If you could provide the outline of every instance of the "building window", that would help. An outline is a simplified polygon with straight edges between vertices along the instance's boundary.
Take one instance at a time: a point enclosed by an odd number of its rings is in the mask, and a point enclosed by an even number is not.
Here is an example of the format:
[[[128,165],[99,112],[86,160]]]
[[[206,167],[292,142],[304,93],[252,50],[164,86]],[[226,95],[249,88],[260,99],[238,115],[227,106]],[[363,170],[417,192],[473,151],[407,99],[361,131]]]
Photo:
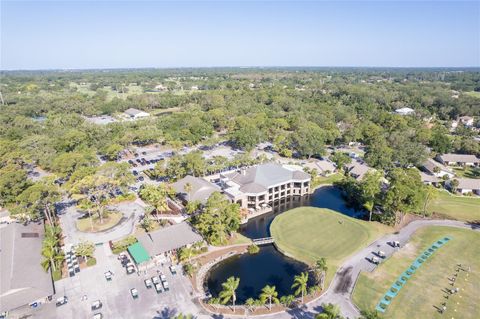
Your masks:
[[[270,188],[269,191],[270,195],[273,191],[273,188]]]
[[[281,190],[284,190],[285,189],[285,185],[281,185]]]
[[[290,189],[291,188],[291,184],[287,184],[287,189]]]
[[[282,197],[285,196],[285,192],[282,192],[281,195]]]
[[[301,187],[301,183],[294,183],[294,188],[300,188]]]
[[[261,201],[265,200],[265,195],[260,195],[262,196],[259,196],[258,200]]]
[[[310,182],[304,182],[304,187],[307,187],[309,183]]]
[[[248,201],[253,202],[251,201],[255,201],[255,197],[253,196],[248,196]]]
[[[276,193],[278,190],[279,192],[279,187],[278,186],[276,187],[275,188]]]

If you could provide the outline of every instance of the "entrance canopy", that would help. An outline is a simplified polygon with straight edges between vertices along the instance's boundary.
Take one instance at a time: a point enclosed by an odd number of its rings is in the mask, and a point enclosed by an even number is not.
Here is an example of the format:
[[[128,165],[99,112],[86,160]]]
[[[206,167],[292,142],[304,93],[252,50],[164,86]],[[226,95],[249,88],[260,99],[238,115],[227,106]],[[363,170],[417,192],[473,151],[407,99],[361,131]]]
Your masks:
[[[151,258],[143,246],[140,242],[138,242],[129,246],[127,250],[130,254],[134,260],[136,264],[139,264],[147,261]]]

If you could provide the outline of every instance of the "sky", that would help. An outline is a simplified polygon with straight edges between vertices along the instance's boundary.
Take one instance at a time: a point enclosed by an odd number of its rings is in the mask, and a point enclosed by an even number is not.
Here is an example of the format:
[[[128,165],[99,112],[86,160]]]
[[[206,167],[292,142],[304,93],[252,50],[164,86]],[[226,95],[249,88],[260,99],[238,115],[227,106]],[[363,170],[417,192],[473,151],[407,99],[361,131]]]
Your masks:
[[[108,68],[247,66],[339,66],[390,67],[480,67],[480,1],[369,1],[306,1],[214,1],[210,2],[162,1],[7,1],[1,0],[1,49],[0,66],[1,70],[24,69],[75,69]]]

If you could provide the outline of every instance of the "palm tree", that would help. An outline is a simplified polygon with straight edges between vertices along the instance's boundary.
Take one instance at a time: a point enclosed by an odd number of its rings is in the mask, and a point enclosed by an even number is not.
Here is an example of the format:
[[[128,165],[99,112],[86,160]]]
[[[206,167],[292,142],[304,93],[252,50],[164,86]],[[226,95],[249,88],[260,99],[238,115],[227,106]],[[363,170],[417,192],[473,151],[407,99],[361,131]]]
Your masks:
[[[226,304],[228,301],[232,300],[233,307],[233,311],[235,312],[235,308],[236,294],[235,292],[239,285],[240,279],[241,278],[236,278],[232,276],[228,278],[226,282],[222,283],[223,290],[220,292],[219,297],[222,303],[222,304]]]
[[[42,248],[41,253],[44,258],[44,259],[41,263],[41,264],[43,268],[46,272],[50,269],[55,272],[57,268],[57,266],[64,258],[62,254],[58,254],[56,250],[56,246],[52,245],[49,242],[45,243],[44,241],[44,244]]]
[[[339,319],[343,318],[340,314],[340,310],[338,306],[330,303],[328,304],[322,304],[322,313],[316,315],[315,319]]]
[[[190,201],[190,193],[192,190],[192,186],[188,181],[184,186],[184,190],[187,194],[188,195],[187,199],[188,197],[187,201]]]
[[[262,289],[261,295],[260,293],[260,298],[264,304],[267,299],[268,299],[269,303],[269,310],[271,310],[272,302],[278,303],[279,301],[278,297],[277,299],[278,293],[275,286],[271,286],[267,285]]]
[[[249,298],[245,301],[245,305],[249,311],[251,311],[255,305],[255,299],[251,298]]]
[[[179,252],[179,260],[182,262],[186,261],[190,262],[191,258],[193,255],[193,249],[189,247],[183,247],[185,248],[181,248]]]
[[[285,295],[280,298],[280,302],[286,307],[290,307],[290,304],[291,306],[295,299],[296,298],[292,295]]]
[[[376,310],[362,310],[360,314],[361,314],[361,319],[380,319],[382,318],[378,313]]]
[[[294,277],[294,282],[291,287],[292,288],[296,288],[296,289],[294,293],[296,296],[301,295],[301,300],[303,305],[304,298],[304,294],[305,295],[307,291],[308,277],[308,273],[306,272],[302,272],[301,274]]]
[[[319,281],[322,290],[323,290],[324,280],[324,279],[326,276],[326,272],[328,269],[326,258],[322,257],[323,258],[318,259],[315,264],[315,272]]]

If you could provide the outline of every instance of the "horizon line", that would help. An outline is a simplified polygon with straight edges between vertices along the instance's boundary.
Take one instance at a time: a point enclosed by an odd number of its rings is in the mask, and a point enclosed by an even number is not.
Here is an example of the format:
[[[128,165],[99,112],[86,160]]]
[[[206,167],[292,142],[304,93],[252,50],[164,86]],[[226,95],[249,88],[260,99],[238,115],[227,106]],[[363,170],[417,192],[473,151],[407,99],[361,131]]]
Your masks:
[[[23,69],[0,69],[0,72],[38,72],[47,71],[51,72],[68,71],[85,71],[108,70],[114,71],[115,70],[161,70],[184,69],[217,69],[221,68],[238,69],[262,69],[285,68],[297,69],[308,68],[342,68],[346,69],[350,68],[357,69],[363,68],[364,69],[480,69],[480,66],[360,66],[362,65],[354,66],[347,66],[343,65],[331,66],[309,65],[302,66],[296,65],[273,65],[269,66],[265,65],[238,66],[230,65],[225,65],[223,66],[182,66],[160,67],[105,67],[83,68],[45,68],[31,69],[27,68]]]

